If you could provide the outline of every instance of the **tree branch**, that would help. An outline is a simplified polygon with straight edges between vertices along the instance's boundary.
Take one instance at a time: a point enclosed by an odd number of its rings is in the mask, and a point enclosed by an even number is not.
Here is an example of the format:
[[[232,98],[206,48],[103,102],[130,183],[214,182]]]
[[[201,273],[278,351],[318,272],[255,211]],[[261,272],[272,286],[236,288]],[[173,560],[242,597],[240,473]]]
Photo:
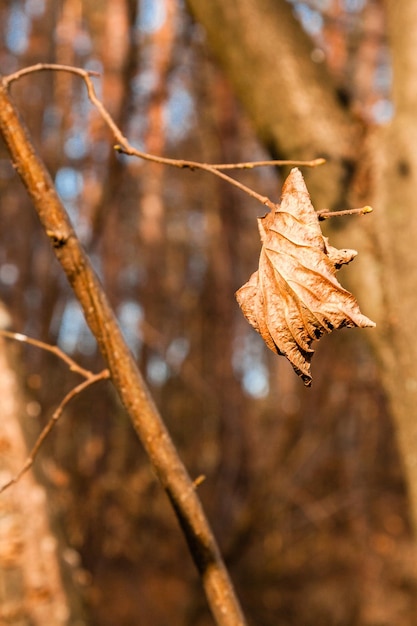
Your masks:
[[[357,161],[362,135],[361,122],[351,114],[338,95],[337,88],[324,63],[315,63],[311,57],[316,45],[303,29],[295,17],[292,4],[284,0],[242,0],[231,2],[220,0],[187,0],[188,5],[197,21],[202,25],[207,36],[207,42],[252,121],[258,136],[272,153],[287,158],[308,159],[317,154],[324,156],[328,163],[326,170],[307,177],[308,184],[315,206],[338,208],[344,203],[344,187],[352,174],[352,165]]]
[[[338,211],[327,211],[321,210],[317,212],[318,219],[321,221],[334,217],[346,216],[351,215],[365,215],[373,212],[373,208],[367,205],[363,207],[351,209],[342,210]]]
[[[106,369],[95,375],[90,372],[86,380],[81,383],[68,392],[59,405],[37,439],[26,461],[21,469],[17,474],[4,484],[0,486],[0,494],[12,485],[17,483],[24,474],[31,468],[40,449],[45,440],[61,416],[66,406],[74,397],[78,395],[88,387],[101,380],[107,380],[110,376],[110,372]]]
[[[71,371],[75,372],[87,379],[91,378],[95,376],[91,371],[83,368],[68,355],[61,350],[58,346],[54,346],[33,338],[27,336],[23,334],[0,329],[0,336],[1,336],[32,345],[54,354],[66,363]]]
[[[265,205],[271,210],[275,210],[275,204],[267,197],[260,194],[231,177],[225,174],[220,170],[241,169],[249,169],[262,166],[284,165],[314,167],[324,164],[326,159],[319,158],[303,161],[277,160],[241,163],[235,164],[211,164],[194,161],[170,158],[149,154],[134,148],[120,130],[103,104],[96,94],[91,76],[97,76],[97,73],[70,66],[55,64],[45,64],[39,63],[3,78],[3,83],[6,88],[13,82],[31,73],[48,70],[64,71],[81,77],[85,82],[89,99],[99,112],[106,124],[110,129],[118,143],[114,148],[119,152],[127,155],[139,157],[144,160],[183,169],[187,168],[192,170],[197,169],[204,170],[224,180]]]
[[[0,87],[0,131],[9,150],[12,162],[23,182],[34,204],[40,220],[71,286],[83,309],[86,320],[98,343],[101,352],[108,366],[113,383],[141,441],[155,472],[166,491],[182,527],[195,563],[201,576],[207,599],[218,626],[244,626],[245,620],[215,539],[193,484],[183,464],[125,341],[99,280],[73,229],[65,210],[54,188],[51,178],[42,161],[35,151],[27,131],[7,90],[8,82],[3,80]]]

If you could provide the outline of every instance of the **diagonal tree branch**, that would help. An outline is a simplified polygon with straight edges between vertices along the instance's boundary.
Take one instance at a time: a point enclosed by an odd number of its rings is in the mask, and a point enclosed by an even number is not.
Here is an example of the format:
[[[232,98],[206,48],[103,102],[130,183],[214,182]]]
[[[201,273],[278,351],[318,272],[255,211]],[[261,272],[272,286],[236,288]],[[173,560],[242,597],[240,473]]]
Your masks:
[[[21,178],[32,200],[44,229],[54,249],[56,255],[83,309],[86,320],[97,341],[110,373],[112,380],[124,406],[127,411],[158,478],[166,491],[182,527],[195,563],[201,576],[207,599],[216,622],[221,626],[242,626],[246,623],[215,539],[196,492],[196,488],[184,466],[124,339],[102,287],[74,231],[64,208],[54,188],[50,175],[35,150],[26,129],[8,92],[6,84],[2,81],[0,87],[0,131],[9,150],[13,164]]]

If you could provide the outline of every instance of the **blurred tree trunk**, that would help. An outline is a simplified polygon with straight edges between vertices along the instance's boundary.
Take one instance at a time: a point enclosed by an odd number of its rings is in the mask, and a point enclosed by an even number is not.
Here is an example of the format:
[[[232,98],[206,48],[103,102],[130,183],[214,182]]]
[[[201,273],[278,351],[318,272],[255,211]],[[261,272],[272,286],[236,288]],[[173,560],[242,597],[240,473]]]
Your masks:
[[[380,129],[371,143],[370,165],[373,196],[372,200],[377,210],[373,226],[377,245],[375,252],[380,264],[378,276],[374,276],[374,280],[379,282],[372,288],[379,294],[381,312],[376,343],[378,353],[381,358],[384,383],[391,400],[393,414],[396,421],[398,438],[407,473],[415,527],[417,523],[417,323],[416,307],[417,266],[415,258],[417,235],[416,193],[417,187],[417,84],[415,80],[417,73],[417,59],[415,54],[417,41],[417,0],[399,4],[392,0],[386,0],[385,6],[393,69],[392,95],[395,113],[391,121],[387,126]]]
[[[62,578],[59,561],[57,540],[51,530],[48,518],[45,491],[35,480],[30,471],[15,485],[0,495],[0,623],[18,626],[41,625],[60,626],[85,623],[81,618],[79,599],[72,594],[70,600]],[[10,363],[3,340],[0,342],[0,395],[2,399],[2,414],[0,424],[0,467],[1,485],[13,477],[23,467],[28,454],[18,417],[24,413],[22,394],[17,382],[15,373]]]
[[[360,125],[341,104],[337,87],[322,63],[314,63],[311,59],[315,46],[294,17],[291,6],[285,0],[242,0],[225,3],[220,0],[187,0],[194,15],[205,27],[209,44],[229,78],[238,96],[252,119],[258,135],[276,158],[310,159],[319,155],[329,159],[325,174],[318,172],[311,176],[310,188],[319,208],[332,208],[341,204],[346,184],[356,159],[361,133]]]
[[[350,283],[366,314],[377,322],[377,330],[365,334],[373,342],[381,367],[383,383],[391,404],[410,492],[410,501],[415,531],[417,527],[417,378],[415,367],[417,360],[417,327],[416,304],[417,268],[414,257],[417,238],[417,214],[414,207],[417,182],[417,84],[414,79],[417,69],[415,50],[417,39],[417,0],[404,3],[386,0],[386,11],[393,63],[393,92],[395,115],[390,123],[365,139],[364,128],[338,95],[337,89],[323,64],[314,63],[313,44],[293,15],[291,6],[283,0],[242,0],[226,3],[219,0],[187,0],[191,11],[206,29],[208,42],[249,114],[259,135],[276,156],[296,159],[323,156],[329,160],[327,166],[305,174],[316,208],[346,206],[346,198],[373,204],[376,210],[373,217],[363,221],[347,220],[343,225],[343,232],[332,235],[338,245],[341,234],[344,245],[357,246],[361,253],[351,272]]]

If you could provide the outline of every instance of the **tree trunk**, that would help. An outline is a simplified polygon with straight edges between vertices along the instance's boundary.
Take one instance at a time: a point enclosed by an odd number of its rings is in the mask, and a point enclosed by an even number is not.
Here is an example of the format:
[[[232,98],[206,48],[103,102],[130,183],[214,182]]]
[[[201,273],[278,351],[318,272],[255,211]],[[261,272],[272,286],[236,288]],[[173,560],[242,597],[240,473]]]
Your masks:
[[[341,206],[344,198],[354,196],[352,181],[354,171],[359,169],[360,192],[365,202],[375,206],[375,215],[359,223],[355,219],[343,225],[344,246],[355,246],[361,252],[350,272],[350,283],[365,313],[377,322],[377,329],[366,334],[374,345],[381,368],[383,384],[390,400],[409,487],[412,517],[417,531],[417,376],[415,370],[417,359],[417,326],[416,303],[417,268],[414,257],[417,238],[417,214],[414,208],[417,183],[417,84],[414,78],[417,73],[417,2],[398,3],[393,0],[386,0],[387,18],[393,64],[393,93],[396,114],[388,126],[380,129],[366,142],[358,124],[337,96],[337,90],[323,67],[313,62],[311,52],[314,46],[292,14],[292,7],[283,0],[242,0],[225,3],[220,0],[188,0],[189,7],[206,30],[208,42],[250,116],[261,139],[280,157],[293,159],[325,156],[330,161],[327,165],[309,174],[307,180],[316,208]],[[334,238],[335,245],[340,245],[340,231]]]
[[[57,547],[57,541],[51,531],[48,519],[45,489],[35,482],[32,472],[28,472],[19,482],[0,495],[0,623],[18,626],[43,626],[47,624],[51,626],[62,626],[77,622],[83,624],[80,619],[76,620],[73,611],[78,602],[71,602],[73,608],[71,610],[61,575]],[[2,413],[0,423],[0,443],[1,447],[0,466],[1,485],[14,476],[23,467],[28,454],[19,421],[19,415],[25,414],[21,391],[18,387],[15,374],[7,356],[5,342],[0,338],[0,396],[2,400]]]
[[[208,42],[252,120],[259,137],[277,158],[308,159],[321,156],[328,160],[325,172],[306,173],[308,184],[318,208],[340,207],[344,202],[343,192],[355,161],[361,133],[360,125],[341,104],[336,86],[323,63],[313,63],[312,56],[315,47],[293,16],[292,8],[286,1],[268,0],[233,0],[227,3],[220,0],[188,0],[188,4],[197,20],[203,24],[207,34]]]
[[[379,331],[375,338],[378,353],[382,361],[383,382],[391,401],[392,411],[396,424],[399,443],[407,474],[415,530],[417,530],[417,354],[417,304],[416,300],[417,272],[415,253],[417,234],[416,192],[417,188],[417,87],[415,79],[417,72],[417,59],[415,53],[417,42],[417,1],[398,4],[393,0],[385,1],[393,68],[393,100],[395,111],[392,121],[378,132],[373,142],[373,153],[371,178],[374,182],[372,202],[377,209],[373,223],[376,235],[376,255],[380,263],[379,276],[382,314],[379,321]]]

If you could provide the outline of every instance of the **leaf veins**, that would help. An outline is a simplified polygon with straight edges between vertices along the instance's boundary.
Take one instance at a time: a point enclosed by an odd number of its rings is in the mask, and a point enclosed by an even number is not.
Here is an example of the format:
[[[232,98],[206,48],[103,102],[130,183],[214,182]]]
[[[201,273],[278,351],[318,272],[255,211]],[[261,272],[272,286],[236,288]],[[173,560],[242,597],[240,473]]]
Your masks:
[[[349,263],[358,253],[353,250],[339,250],[329,245],[327,240],[322,234],[317,215],[313,207],[301,172],[295,167],[290,173],[283,187],[281,204],[276,206],[276,210],[257,220],[262,244],[258,269],[236,293],[237,300],[247,320],[262,336],[267,346],[273,351],[286,357],[307,386],[311,385],[311,361],[314,351],[311,346],[313,342],[333,330],[345,327],[374,327],[374,323],[360,312],[358,304],[353,295],[342,287],[335,276],[341,265]]]

